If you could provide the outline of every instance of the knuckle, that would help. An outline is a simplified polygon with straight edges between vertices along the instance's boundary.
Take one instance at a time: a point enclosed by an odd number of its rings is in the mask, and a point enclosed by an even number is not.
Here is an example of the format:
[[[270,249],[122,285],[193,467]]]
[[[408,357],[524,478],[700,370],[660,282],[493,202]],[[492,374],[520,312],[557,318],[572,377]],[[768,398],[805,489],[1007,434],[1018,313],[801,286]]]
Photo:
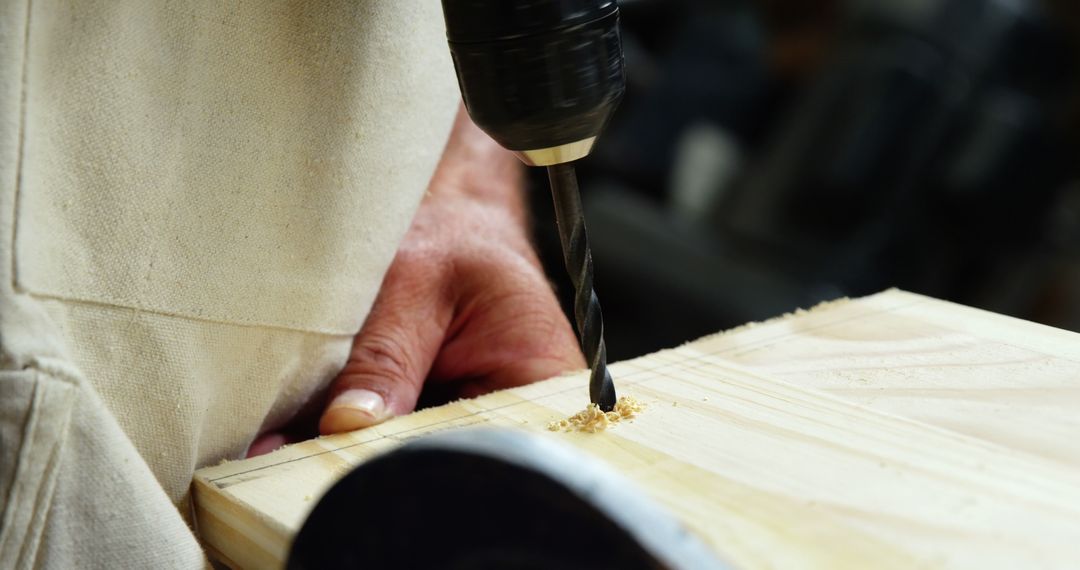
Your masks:
[[[383,334],[367,334],[359,338],[354,345],[349,363],[344,372],[354,374],[362,374],[383,377],[393,381],[406,381],[411,377],[412,367],[406,352],[400,343],[390,336]]]
[[[395,264],[407,266],[426,264],[433,254],[430,245],[426,243],[403,243],[398,249],[394,260]]]
[[[389,272],[400,280],[414,281],[421,279],[435,279],[446,272],[453,258],[447,253],[454,250],[448,250],[435,243],[427,242],[404,244],[397,251]]]

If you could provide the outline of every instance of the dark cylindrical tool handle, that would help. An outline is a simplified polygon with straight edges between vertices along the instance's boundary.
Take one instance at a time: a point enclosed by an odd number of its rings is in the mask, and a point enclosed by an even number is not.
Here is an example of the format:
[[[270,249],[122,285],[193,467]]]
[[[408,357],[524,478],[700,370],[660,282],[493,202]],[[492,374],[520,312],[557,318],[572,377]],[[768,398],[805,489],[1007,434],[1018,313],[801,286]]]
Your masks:
[[[464,102],[474,122],[504,147],[516,151],[528,151],[561,146],[593,138],[602,131],[626,90],[621,42],[618,29],[618,8],[615,0],[443,0],[448,40]]]

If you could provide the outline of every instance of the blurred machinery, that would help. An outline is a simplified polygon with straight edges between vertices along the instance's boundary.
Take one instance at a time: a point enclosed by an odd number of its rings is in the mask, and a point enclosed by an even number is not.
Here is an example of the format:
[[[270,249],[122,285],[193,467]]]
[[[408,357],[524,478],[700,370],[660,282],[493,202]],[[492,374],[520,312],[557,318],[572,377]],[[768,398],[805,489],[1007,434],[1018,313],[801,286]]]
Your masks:
[[[681,342],[706,333],[843,295],[858,296],[893,286],[1068,328],[1080,329],[1080,184],[1076,126],[1077,76],[1069,34],[1039,0],[776,0],[744,1],[641,0],[621,2],[629,85],[623,109],[580,173],[597,265],[596,284],[605,301],[610,352],[616,360]],[[538,245],[553,274],[558,274],[558,240],[538,229]],[[539,198],[533,205],[542,217],[551,207]]]

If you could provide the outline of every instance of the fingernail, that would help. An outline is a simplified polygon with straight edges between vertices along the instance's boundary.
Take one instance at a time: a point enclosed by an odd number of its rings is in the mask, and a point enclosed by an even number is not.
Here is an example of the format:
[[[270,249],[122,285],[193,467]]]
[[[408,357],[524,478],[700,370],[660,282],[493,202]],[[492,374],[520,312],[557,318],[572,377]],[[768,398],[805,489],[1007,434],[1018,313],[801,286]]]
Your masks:
[[[341,393],[330,402],[321,422],[321,431],[325,433],[335,433],[360,429],[379,423],[387,419],[388,415],[384,399],[378,394],[369,390],[359,389],[352,389]]]

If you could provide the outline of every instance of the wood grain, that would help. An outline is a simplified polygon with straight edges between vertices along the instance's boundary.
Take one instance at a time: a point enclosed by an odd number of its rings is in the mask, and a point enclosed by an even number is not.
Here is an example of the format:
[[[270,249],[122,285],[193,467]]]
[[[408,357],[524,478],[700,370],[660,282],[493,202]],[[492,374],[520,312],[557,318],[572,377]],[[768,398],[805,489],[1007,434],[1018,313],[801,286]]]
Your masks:
[[[613,366],[617,386],[650,406],[636,419],[599,434],[546,432],[545,425],[582,409],[588,377],[581,373],[416,413],[367,430],[300,443],[266,456],[200,470],[193,483],[196,515],[203,540],[237,567],[269,567],[283,563],[290,540],[321,493],[351,467],[406,440],[436,431],[481,425],[533,430],[605,460],[670,510],[728,561],[746,568],[903,568],[916,567],[1068,568],[1080,565],[1080,380],[1080,336],[899,291],[892,291],[744,328]]]
[[[740,363],[755,372],[804,387],[818,389],[875,409],[914,419],[1075,467],[1080,467],[1080,334],[899,291],[891,291],[852,302],[835,303],[819,310],[734,331],[700,343],[702,350],[723,361]]]

